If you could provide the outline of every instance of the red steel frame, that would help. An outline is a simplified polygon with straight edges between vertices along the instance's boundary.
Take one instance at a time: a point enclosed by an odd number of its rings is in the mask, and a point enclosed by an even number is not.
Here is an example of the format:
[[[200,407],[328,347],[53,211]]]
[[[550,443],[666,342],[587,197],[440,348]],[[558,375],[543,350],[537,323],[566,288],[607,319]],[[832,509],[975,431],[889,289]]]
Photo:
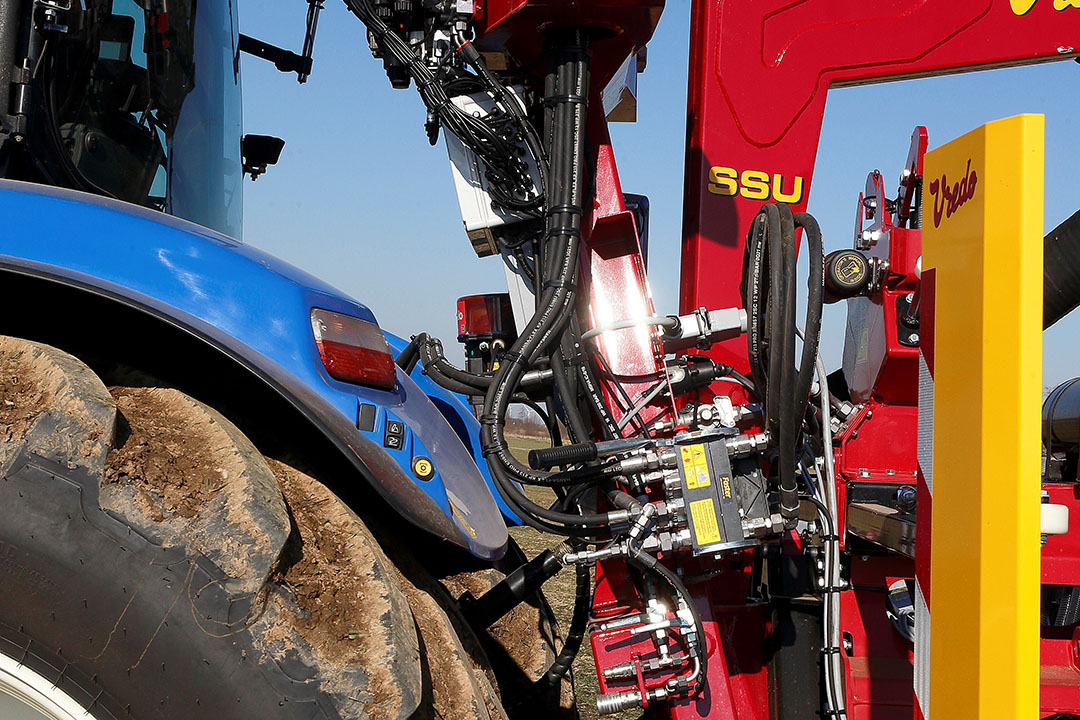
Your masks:
[[[681,312],[739,306],[744,238],[754,215],[767,200],[785,200],[796,211],[805,210],[828,88],[833,87],[1075,57],[1080,41],[1080,7],[1057,0],[969,0],[961,3],[913,0],[693,0],[691,22]],[[590,325],[628,310],[653,312],[635,226],[624,205],[605,121],[596,94],[624,59],[648,42],[662,8],[663,0],[476,0],[479,49],[508,51],[522,67],[541,58],[545,29],[562,24],[606,29],[594,46],[589,132],[595,192],[583,230],[580,318]],[[915,288],[914,260],[919,254],[919,231],[895,229],[870,253],[888,258],[894,271],[883,293],[881,334],[873,340],[878,352],[863,391],[863,406],[836,439],[839,499],[843,509],[847,480],[896,481],[897,473],[913,478],[916,470],[917,351],[896,341],[894,298]],[[766,719],[769,715],[765,646],[771,623],[768,606],[746,603],[752,584],[750,555],[743,552],[718,563],[685,562],[684,575],[704,574],[691,586],[704,618],[710,659],[708,690],[697,700],[674,703],[673,718]],[[841,597],[842,624],[850,639],[846,679],[850,718],[910,718],[912,713],[911,650],[885,619],[881,590],[898,577],[913,577],[913,563],[900,557],[858,556],[853,561],[850,590]],[[1080,633],[1064,638],[1043,638],[1043,706],[1048,712],[1080,708]],[[647,387],[663,367],[654,332],[626,331],[609,335],[601,349],[616,375],[629,379],[631,396]],[[593,614],[601,619],[636,603],[636,593],[621,562],[608,562],[599,567]],[[1044,582],[1074,582],[1080,575],[1080,548],[1068,536],[1049,539],[1044,552]],[[629,643],[624,635],[594,633],[592,639],[598,670],[648,651],[649,642]],[[710,356],[746,370],[745,341],[738,339],[713,346]],[[1080,508],[1071,488],[1050,487],[1051,501]],[[907,167],[917,172],[926,143],[917,131]],[[656,401],[645,413],[646,420],[659,416],[667,407]],[[615,691],[639,684],[635,679],[610,687],[601,679],[602,691]]]

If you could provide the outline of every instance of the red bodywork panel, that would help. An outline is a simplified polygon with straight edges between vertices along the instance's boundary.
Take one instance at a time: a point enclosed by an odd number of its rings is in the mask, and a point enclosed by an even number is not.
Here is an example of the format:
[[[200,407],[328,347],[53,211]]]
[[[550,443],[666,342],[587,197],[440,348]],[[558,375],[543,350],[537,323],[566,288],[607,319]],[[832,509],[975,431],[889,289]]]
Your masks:
[[[584,224],[579,278],[587,308],[578,308],[587,327],[603,327],[624,319],[656,315],[647,280],[638,234],[632,213],[626,209],[605,119],[601,113],[590,114],[590,144],[595,170],[595,195]],[[606,359],[608,367],[635,406],[657,382],[667,382],[662,347],[656,327],[645,325],[602,334],[596,338],[598,349]],[[630,403],[617,395],[606,372],[600,372],[605,399],[614,419],[619,422],[625,414],[622,408]],[[672,407],[669,395],[651,400],[639,413],[638,418],[645,426]],[[623,427],[624,434],[631,434],[635,425],[628,424]],[[597,91],[590,104],[600,106],[601,102]]]
[[[1080,38],[1080,10],[1068,7],[1059,12],[1052,1],[1040,0],[1024,15],[1016,16],[1008,0],[983,0],[964,2],[928,2],[924,0],[885,0],[871,3],[854,0],[698,0],[693,3],[690,41],[688,131],[680,312],[738,306],[744,240],[754,214],[766,200],[785,198],[796,212],[806,207],[828,87],[1062,58]],[[732,340],[710,353],[716,359],[746,370],[744,341]],[[734,195],[729,176],[733,170],[740,180]]]

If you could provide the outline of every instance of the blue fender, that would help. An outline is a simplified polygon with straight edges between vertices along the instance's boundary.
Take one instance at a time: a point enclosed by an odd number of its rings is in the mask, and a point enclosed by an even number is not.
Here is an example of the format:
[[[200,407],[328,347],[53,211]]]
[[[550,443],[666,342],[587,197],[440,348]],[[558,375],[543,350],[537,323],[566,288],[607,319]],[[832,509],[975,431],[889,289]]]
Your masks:
[[[520,517],[508,506],[494,484],[479,442],[481,427],[472,410],[466,397],[450,391],[437,384],[423,372],[422,365],[418,362],[410,375],[420,388],[426,393],[457,433],[463,444],[472,454],[477,465],[481,470],[506,523],[519,527],[524,524]],[[407,345],[408,341],[391,333],[383,331],[395,355],[399,355]],[[521,484],[514,484],[521,490]]]
[[[399,369],[395,389],[388,391],[340,382],[329,377],[321,363],[310,325],[311,308],[319,307],[375,322],[371,310],[314,277],[259,250],[195,224],[137,206],[82,193],[0,179],[0,211],[7,224],[0,238],[0,270],[62,282],[145,311],[205,341],[261,378],[315,424],[343,452],[377,491],[409,521],[488,560],[503,554],[509,535],[478,447],[478,425],[458,400],[420,375],[420,385]],[[395,420],[405,424],[405,436],[400,448],[384,448],[386,422]],[[374,428],[366,431],[358,428],[361,405],[376,406]],[[436,472],[424,481],[412,469],[416,458],[429,458]],[[455,429],[447,419],[460,418]]]

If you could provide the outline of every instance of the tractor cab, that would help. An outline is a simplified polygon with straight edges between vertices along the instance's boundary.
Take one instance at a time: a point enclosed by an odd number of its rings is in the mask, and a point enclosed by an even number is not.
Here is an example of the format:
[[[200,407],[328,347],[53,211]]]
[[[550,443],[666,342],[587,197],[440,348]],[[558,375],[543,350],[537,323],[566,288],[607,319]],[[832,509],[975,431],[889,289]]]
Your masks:
[[[239,238],[242,222],[241,96],[238,21],[233,0],[72,0],[53,2],[5,0],[0,6],[6,22],[0,23],[0,66],[9,55],[15,68],[8,78],[13,102],[0,136],[0,176],[85,191],[159,210]]]

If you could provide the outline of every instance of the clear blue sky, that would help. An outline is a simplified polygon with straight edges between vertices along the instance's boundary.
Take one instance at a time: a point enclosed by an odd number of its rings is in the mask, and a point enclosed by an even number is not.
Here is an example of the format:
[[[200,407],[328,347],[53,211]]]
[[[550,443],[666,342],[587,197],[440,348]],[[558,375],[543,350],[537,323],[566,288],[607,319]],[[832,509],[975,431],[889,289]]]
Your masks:
[[[386,329],[404,336],[423,330],[441,337],[455,357],[455,299],[461,295],[505,290],[501,267],[496,259],[477,260],[463,232],[444,146],[429,147],[423,131],[424,111],[414,90],[394,91],[368,50],[364,29],[339,0],[328,0],[320,25],[313,76],[303,87],[264,61],[244,56],[245,131],[279,136],[288,141],[279,164],[255,183],[246,182],[245,241],[269,251],[322,278],[369,306]],[[821,221],[827,251],[850,246],[856,200],[869,171],[879,168],[888,179],[898,176],[914,126],[927,125],[933,148],[984,122],[1024,112],[1045,113],[1047,138],[1045,227],[1047,232],[1080,207],[1080,187],[1075,169],[1080,158],[1080,64],[1069,62],[831,91],[808,208]],[[639,79],[639,121],[634,124],[613,124],[612,132],[624,190],[651,197],[650,277],[659,313],[677,312],[689,11],[686,0],[670,0],[650,47],[648,69]],[[241,31],[295,50],[301,46],[306,2],[302,0],[240,0]],[[1044,387],[1080,374],[1080,313],[1075,313],[1044,334]],[[821,353],[831,371],[841,362],[845,311],[842,304],[826,307]]]

